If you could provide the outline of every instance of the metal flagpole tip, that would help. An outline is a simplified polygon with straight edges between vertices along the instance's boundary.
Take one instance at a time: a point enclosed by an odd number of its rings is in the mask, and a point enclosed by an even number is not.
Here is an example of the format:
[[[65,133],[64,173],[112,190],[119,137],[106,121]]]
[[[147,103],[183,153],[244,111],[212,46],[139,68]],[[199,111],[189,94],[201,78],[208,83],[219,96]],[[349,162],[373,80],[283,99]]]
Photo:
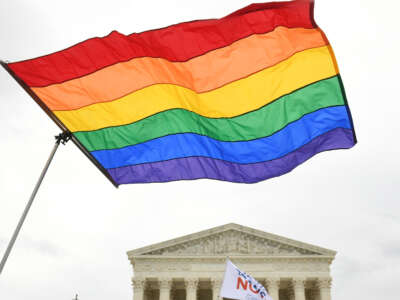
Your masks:
[[[70,140],[72,135],[71,132],[67,131],[65,131],[56,136],[55,137],[57,143],[60,144],[60,142],[64,145]]]

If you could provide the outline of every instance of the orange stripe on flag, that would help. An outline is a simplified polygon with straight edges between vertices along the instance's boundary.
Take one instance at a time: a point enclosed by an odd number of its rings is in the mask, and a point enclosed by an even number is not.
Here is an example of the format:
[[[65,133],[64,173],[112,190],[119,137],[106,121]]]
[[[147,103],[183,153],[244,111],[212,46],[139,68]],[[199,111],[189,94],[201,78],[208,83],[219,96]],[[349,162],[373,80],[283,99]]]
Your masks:
[[[33,88],[34,92],[42,99],[51,110],[71,110],[97,103],[108,102],[122,97],[145,87],[161,83],[178,85],[200,93],[212,90],[274,65],[288,58],[294,54],[304,50],[323,46],[327,44],[325,40],[318,29],[310,29],[278,27],[272,32],[266,34],[254,35],[238,41],[231,45],[208,53],[185,62],[173,62],[160,58],[137,58],[126,62],[113,65],[86,76],[59,84],[55,84],[47,87]]]

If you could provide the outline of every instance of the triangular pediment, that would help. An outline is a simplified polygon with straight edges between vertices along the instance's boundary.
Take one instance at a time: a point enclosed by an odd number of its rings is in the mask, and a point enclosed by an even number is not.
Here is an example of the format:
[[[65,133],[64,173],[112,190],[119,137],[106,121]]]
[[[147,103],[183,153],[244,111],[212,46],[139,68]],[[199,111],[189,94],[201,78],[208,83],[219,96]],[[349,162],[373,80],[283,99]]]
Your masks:
[[[229,255],[234,256],[240,255],[253,256],[316,256],[321,255],[334,257],[337,252],[330,250],[293,240],[276,235],[232,223],[214,228],[168,241],[133,250],[128,252],[128,256],[225,256]]]

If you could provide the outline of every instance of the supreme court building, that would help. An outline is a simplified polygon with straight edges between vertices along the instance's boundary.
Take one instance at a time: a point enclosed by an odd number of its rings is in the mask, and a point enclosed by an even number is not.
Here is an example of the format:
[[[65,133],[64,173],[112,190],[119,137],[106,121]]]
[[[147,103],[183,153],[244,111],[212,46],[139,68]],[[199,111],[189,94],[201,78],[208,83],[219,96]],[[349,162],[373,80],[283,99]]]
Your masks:
[[[127,253],[134,270],[132,281],[134,300],[219,300],[219,291],[222,283],[227,256],[239,268],[253,277],[266,287],[273,300],[331,300],[331,288],[330,265],[336,255],[335,251],[330,250],[239,225],[235,224],[228,224],[171,240],[130,251]]]

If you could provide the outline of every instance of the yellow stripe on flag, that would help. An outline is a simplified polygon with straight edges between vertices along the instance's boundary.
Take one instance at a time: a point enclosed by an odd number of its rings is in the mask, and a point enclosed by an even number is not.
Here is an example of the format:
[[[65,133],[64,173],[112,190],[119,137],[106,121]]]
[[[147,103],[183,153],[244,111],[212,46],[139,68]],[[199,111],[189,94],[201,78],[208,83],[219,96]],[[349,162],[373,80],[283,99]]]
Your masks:
[[[187,109],[203,116],[212,118],[233,117],[259,108],[284,95],[314,82],[336,75],[337,72],[333,64],[329,45],[324,47],[309,49],[298,53],[286,60],[274,66],[261,71],[250,76],[209,92],[197,93],[189,89],[171,84],[157,84],[143,89],[111,102],[94,104],[80,109],[68,111],[53,111],[56,115],[67,127],[71,132],[82,131],[89,131],[112,126],[126,125],[162,111],[177,108]]]

